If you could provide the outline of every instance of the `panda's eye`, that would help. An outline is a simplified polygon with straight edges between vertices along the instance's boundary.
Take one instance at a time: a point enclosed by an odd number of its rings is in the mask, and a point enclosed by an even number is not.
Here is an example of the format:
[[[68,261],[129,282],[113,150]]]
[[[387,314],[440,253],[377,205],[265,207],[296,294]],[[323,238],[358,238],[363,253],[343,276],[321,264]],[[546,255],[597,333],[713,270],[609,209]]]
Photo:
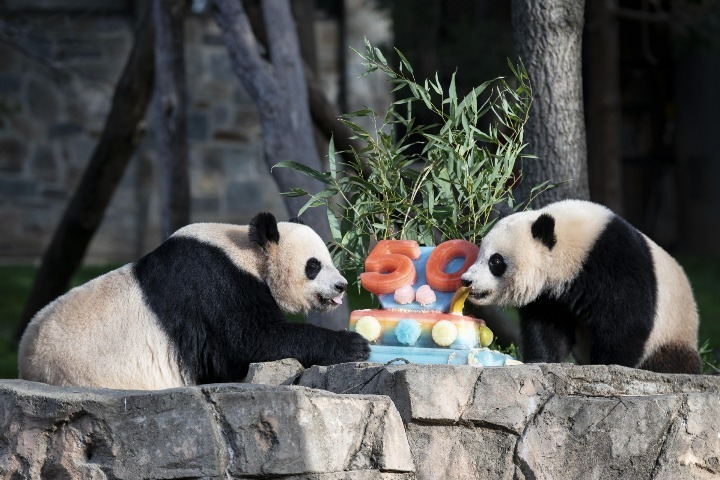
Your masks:
[[[505,271],[507,266],[501,254],[495,253],[490,258],[488,262],[489,267],[490,271],[493,275],[497,277],[502,276]]]
[[[310,258],[307,262],[305,268],[305,273],[308,279],[312,280],[316,278],[319,273],[321,269],[321,265],[320,261],[315,258]]]

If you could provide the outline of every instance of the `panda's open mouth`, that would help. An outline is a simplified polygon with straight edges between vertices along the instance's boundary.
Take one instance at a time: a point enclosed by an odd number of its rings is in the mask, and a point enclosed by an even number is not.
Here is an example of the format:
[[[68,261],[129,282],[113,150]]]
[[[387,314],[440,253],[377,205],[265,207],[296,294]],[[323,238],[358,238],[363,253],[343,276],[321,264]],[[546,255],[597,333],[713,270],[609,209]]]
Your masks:
[[[476,291],[472,290],[468,298],[472,301],[479,301],[484,299],[491,295],[492,291],[490,290],[489,290]]]
[[[337,306],[342,304],[343,293],[333,297],[327,297],[320,294],[316,295],[319,305],[325,308],[333,308]]]

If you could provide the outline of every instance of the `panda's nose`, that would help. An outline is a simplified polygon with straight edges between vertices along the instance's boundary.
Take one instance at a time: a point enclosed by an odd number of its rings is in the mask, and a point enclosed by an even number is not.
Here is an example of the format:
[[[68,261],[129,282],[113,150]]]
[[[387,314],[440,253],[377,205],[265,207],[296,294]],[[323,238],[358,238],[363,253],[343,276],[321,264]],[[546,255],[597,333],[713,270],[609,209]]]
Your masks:
[[[461,278],[461,285],[465,287],[471,287],[472,285],[472,280]]]
[[[337,290],[339,293],[343,293],[346,289],[347,287],[347,283],[345,282],[340,282],[335,285],[336,292]]]

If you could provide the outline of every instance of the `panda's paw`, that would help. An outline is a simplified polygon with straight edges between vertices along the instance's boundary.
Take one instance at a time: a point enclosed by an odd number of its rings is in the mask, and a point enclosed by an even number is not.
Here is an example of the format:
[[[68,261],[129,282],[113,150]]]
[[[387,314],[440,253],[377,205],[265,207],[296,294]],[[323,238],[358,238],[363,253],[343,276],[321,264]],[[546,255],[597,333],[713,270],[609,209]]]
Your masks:
[[[370,347],[368,341],[363,337],[355,332],[345,331],[338,332],[339,347],[337,353],[337,363],[356,362],[364,361],[368,359],[370,354]]]

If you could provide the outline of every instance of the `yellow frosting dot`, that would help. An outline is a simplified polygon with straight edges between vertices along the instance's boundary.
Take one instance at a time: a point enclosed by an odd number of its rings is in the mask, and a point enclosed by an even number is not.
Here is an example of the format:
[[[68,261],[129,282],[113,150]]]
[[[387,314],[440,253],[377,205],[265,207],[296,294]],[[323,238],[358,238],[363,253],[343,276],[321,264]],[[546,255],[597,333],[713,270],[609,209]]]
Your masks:
[[[366,339],[371,342],[377,340],[381,333],[382,328],[378,319],[372,316],[363,316],[357,320],[355,327],[355,331]]]
[[[483,325],[479,327],[479,338],[481,347],[485,347],[489,346],[492,342],[494,338],[493,332],[486,326]]]
[[[447,320],[441,320],[434,325],[432,331],[432,337],[436,344],[443,346],[448,346],[452,344],[457,337],[458,332],[456,326],[451,322]]]

